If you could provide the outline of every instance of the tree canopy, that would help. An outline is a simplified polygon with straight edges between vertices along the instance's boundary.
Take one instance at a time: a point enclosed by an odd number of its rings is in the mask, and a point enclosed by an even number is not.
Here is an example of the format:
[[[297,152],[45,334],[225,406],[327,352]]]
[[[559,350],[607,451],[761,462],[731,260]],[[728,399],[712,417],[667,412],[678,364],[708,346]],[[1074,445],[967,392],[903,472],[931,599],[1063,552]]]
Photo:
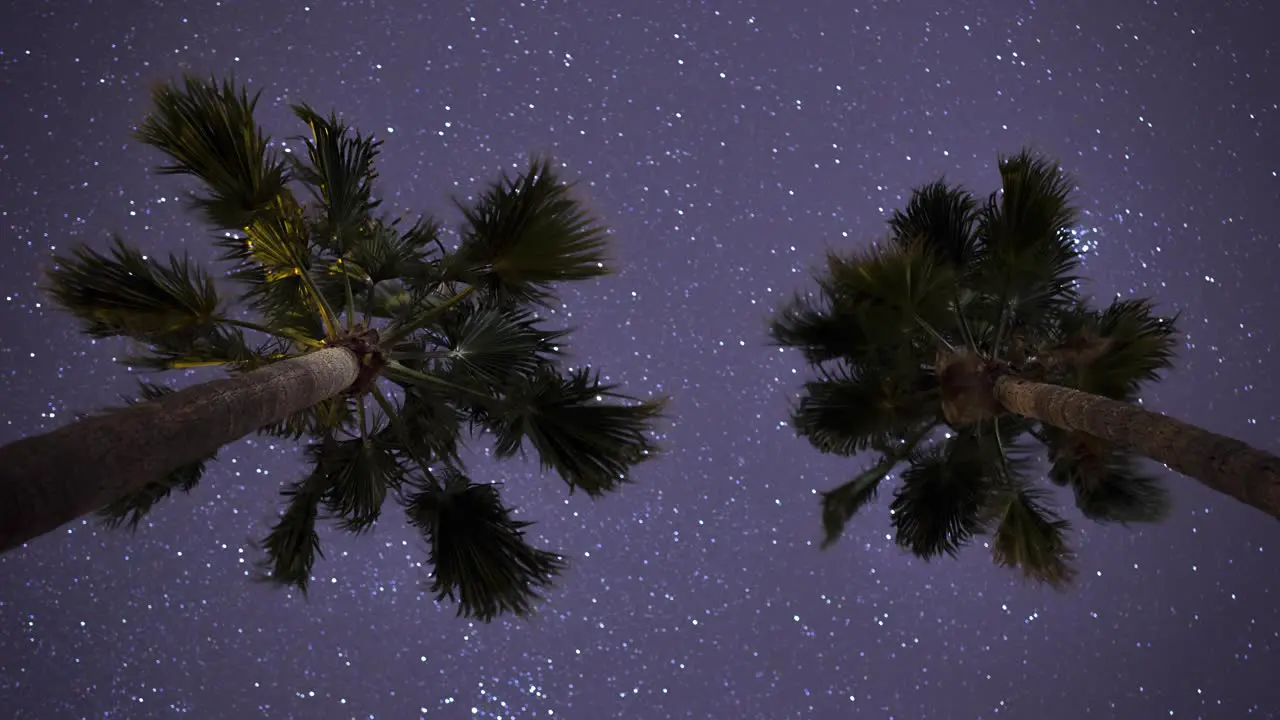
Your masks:
[[[1000,189],[983,199],[942,179],[914,190],[904,208],[891,214],[887,239],[862,250],[828,253],[825,266],[815,274],[817,291],[794,297],[772,320],[770,331],[778,345],[799,349],[811,370],[792,412],[793,425],[818,451],[843,456],[873,453],[876,459],[868,469],[822,495],[823,547],[834,544],[853,515],[874,500],[887,477],[899,480],[889,509],[898,544],[920,558],[953,555],[979,535],[990,534],[994,560],[1038,581],[1064,588],[1074,576],[1067,523],[1051,506],[1047,485],[1037,484],[1037,454],[1047,462],[1049,481],[1069,488],[1083,517],[1100,522],[1130,523],[1159,521],[1169,509],[1166,490],[1129,452],[1082,433],[1070,432],[1002,411],[981,388],[966,387],[975,368],[999,367],[1002,372],[1130,403],[1172,363],[1176,339],[1175,318],[1159,315],[1149,298],[1117,298],[1099,307],[1080,292],[1081,251],[1076,236],[1079,218],[1073,200],[1074,181],[1053,162],[1027,150],[999,158]]]
[[[528,614],[542,589],[565,567],[562,556],[532,547],[496,485],[469,477],[459,450],[468,438],[487,436],[498,459],[533,453],[573,489],[597,498],[627,483],[634,466],[655,454],[652,432],[664,402],[630,397],[591,368],[566,364],[567,328],[551,326],[544,315],[562,284],[607,275],[608,229],[584,207],[550,161],[536,158],[516,177],[502,176],[472,199],[455,201],[463,219],[455,247],[446,244],[441,223],[428,215],[409,220],[388,215],[374,192],[381,141],[300,103],[291,110],[309,130],[300,153],[285,153],[253,119],[259,97],[230,81],[191,77],[155,88],[152,108],[136,137],[168,157],[159,173],[193,177],[200,185],[188,200],[212,231],[224,270],[217,276],[185,257],[152,258],[117,237],[106,253],[83,246],[58,256],[47,286],[57,305],[71,313],[90,337],[129,337],[138,348],[122,362],[147,373],[219,365],[234,375],[326,347],[345,346],[361,358],[361,377],[351,391],[320,403],[260,432],[305,443],[308,472],[284,489],[285,509],[263,543],[262,579],[305,590],[321,549],[317,525],[327,519],[345,533],[369,533],[392,497],[425,540],[435,597],[457,601],[459,614],[488,621],[503,613]],[[109,505],[101,511],[108,524],[135,527],[171,492],[195,490],[212,456]],[[142,383],[142,401],[171,392],[164,384]]]

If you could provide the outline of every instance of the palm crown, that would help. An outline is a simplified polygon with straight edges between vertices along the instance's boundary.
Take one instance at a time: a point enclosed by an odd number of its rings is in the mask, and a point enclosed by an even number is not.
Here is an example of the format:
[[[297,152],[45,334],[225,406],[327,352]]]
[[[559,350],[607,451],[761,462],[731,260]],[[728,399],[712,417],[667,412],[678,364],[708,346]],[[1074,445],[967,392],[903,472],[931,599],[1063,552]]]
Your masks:
[[[1158,316],[1147,299],[1117,299],[1101,310],[1091,306],[1078,292],[1077,212],[1071,202],[1072,181],[1053,163],[1026,151],[999,160],[1001,189],[981,202],[964,189],[939,181],[914,190],[905,208],[890,216],[888,241],[851,254],[829,253],[825,269],[817,274],[818,293],[795,297],[773,320],[770,331],[780,345],[799,349],[817,377],[805,384],[792,414],[794,426],[817,450],[842,456],[877,452],[877,462],[850,481],[821,495],[826,547],[835,541],[852,515],[875,498],[882,481],[902,465],[890,510],[898,544],[921,558],[951,555],[977,535],[990,531],[995,562],[1019,569],[1028,577],[1062,588],[1073,576],[1065,522],[1047,505],[1045,487],[1035,485],[1034,445],[1046,449],[1051,482],[1070,488],[1083,515],[1094,521],[1149,522],[1162,518],[1168,505],[1164,489],[1125,452],[1083,433],[1069,432],[1000,411],[986,394],[963,385],[975,366],[996,367],[1025,378],[1127,402],[1137,401],[1140,388],[1171,365],[1175,334],[1173,319]]]
[[[649,435],[663,403],[630,399],[587,368],[566,369],[561,362],[567,330],[548,328],[537,311],[552,302],[559,283],[604,276],[607,230],[574,199],[549,162],[537,159],[517,178],[504,177],[460,208],[464,219],[457,248],[446,248],[439,225],[429,217],[407,224],[381,214],[372,190],[380,142],[302,104],[291,109],[310,129],[304,156],[280,154],[253,119],[257,98],[228,82],[189,78],[154,91],[154,109],[137,132],[139,140],[162,151],[172,162],[159,171],[196,177],[203,188],[190,201],[214,230],[243,312],[233,314],[213,276],[185,258],[151,259],[118,239],[107,254],[82,247],[58,259],[48,289],[93,337],[122,336],[136,340],[141,350],[123,362],[152,372],[218,364],[235,375],[327,346],[350,347],[361,359],[360,378],[350,392],[328,399],[261,432],[305,441],[310,472],[285,490],[288,505],[263,543],[265,578],[305,590],[320,549],[316,523],[325,516],[349,533],[364,533],[379,519],[388,495],[395,496],[428,545],[436,599],[454,598],[460,614],[488,621],[502,613],[527,614],[538,594],[564,566],[561,556],[531,547],[495,485],[470,481],[458,450],[468,435],[490,434],[499,459],[531,449],[570,486],[597,497],[627,481],[630,468],[655,452]],[[104,508],[108,523],[134,526],[172,490],[191,491],[204,473],[206,458]],[[143,383],[144,400],[170,393],[164,386]]]

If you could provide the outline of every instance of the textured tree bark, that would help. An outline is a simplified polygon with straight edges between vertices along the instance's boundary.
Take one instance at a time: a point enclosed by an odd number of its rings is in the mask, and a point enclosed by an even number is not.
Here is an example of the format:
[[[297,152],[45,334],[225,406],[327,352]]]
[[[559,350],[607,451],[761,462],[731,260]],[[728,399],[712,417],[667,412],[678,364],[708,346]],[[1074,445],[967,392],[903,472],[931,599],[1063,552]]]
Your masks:
[[[1001,405],[1009,411],[1064,429],[1080,431],[1127,448],[1161,463],[1218,491],[1280,518],[1280,458],[1232,438],[1220,435],[1134,405],[1058,386],[1034,382],[1006,375],[995,380],[994,392]]]
[[[210,455],[224,445],[344,391],[356,381],[360,367],[356,355],[346,348],[327,348],[296,358],[281,361],[238,377],[217,380],[180,390],[157,400],[80,420],[42,435],[22,439],[0,448],[0,554],[102,507],[126,493],[160,479],[177,468]]]

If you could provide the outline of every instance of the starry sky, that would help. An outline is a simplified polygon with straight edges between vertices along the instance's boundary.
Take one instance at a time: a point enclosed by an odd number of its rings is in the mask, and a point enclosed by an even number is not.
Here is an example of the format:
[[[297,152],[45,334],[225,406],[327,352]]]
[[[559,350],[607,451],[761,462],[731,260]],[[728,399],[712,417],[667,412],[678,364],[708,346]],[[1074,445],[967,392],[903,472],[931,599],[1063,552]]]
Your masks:
[[[1170,473],[1175,509],[1168,524],[1140,529],[1074,524],[1081,579],[1069,594],[1027,585],[993,566],[980,543],[953,562],[917,562],[888,540],[887,498],[857,520],[833,550],[820,552],[816,491],[842,483],[866,462],[817,455],[784,422],[803,373],[799,357],[768,346],[765,321],[830,248],[853,248],[877,238],[910,189],[943,175],[985,193],[996,187],[995,156],[1029,145],[1056,157],[1078,178],[1090,293],[1153,295],[1187,330],[1178,369],[1144,399],[1156,409],[1279,452],[1278,320],[1267,299],[1280,272],[1280,57],[1280,6],[1267,2],[889,1],[699,2],[664,0],[414,2],[381,0],[29,2],[0,9],[0,443],[47,430],[132,390],[135,380],[111,359],[122,346],[87,340],[35,290],[52,250],[118,233],[150,252],[212,257],[208,235],[179,201],[188,184],[149,172],[161,158],[129,137],[146,110],[148,86],[184,71],[235,75],[263,92],[260,119],[277,140],[304,132],[286,106],[302,99],[385,138],[380,191],[390,209],[441,212],[532,152],[551,152],[582,182],[581,193],[616,231],[617,275],[568,290],[560,316],[577,328],[571,351],[634,391],[671,394],[671,418],[661,427],[666,456],[640,467],[634,486],[594,503],[526,462],[488,463],[476,444],[475,478],[502,482],[541,545],[567,554],[573,567],[534,619],[484,626],[458,619],[419,590],[426,552],[396,511],[362,539],[327,534],[310,599],[250,582],[250,566],[276,512],[278,488],[303,470],[294,445],[259,439],[229,445],[195,494],[168,500],[134,536],[79,522],[0,558],[0,706],[10,718],[727,718],[1280,718],[1280,528],[1273,519]]]

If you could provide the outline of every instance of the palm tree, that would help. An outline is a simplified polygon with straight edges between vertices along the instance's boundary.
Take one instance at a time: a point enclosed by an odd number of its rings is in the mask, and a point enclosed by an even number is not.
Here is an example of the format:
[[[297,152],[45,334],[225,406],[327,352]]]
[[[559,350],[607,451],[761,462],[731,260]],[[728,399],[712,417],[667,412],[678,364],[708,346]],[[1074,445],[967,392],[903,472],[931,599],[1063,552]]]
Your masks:
[[[501,177],[470,203],[458,203],[464,219],[456,249],[445,248],[439,224],[427,216],[407,225],[381,214],[372,190],[380,142],[302,104],[291,109],[310,129],[302,156],[282,154],[253,120],[258,97],[227,83],[188,77],[154,90],[154,107],[136,136],[170,158],[160,173],[195,176],[204,187],[190,202],[215,231],[242,312],[234,312],[212,275],[185,258],[152,259],[118,239],[106,254],[83,246],[56,257],[48,292],[93,338],[128,337],[141,349],[124,363],[150,372],[221,365],[230,377],[179,390],[143,383],[142,401],[81,419],[65,427],[0,448],[0,550],[7,550],[87,513],[100,512],[110,524],[134,526],[172,490],[191,491],[221,446],[253,432],[305,441],[311,471],[284,491],[288,505],[265,541],[264,577],[305,590],[319,549],[316,520],[331,516],[343,530],[362,534],[378,520],[388,495],[394,495],[428,544],[436,596],[458,600],[459,613],[488,621],[501,613],[527,614],[538,592],[564,567],[560,556],[530,547],[494,485],[471,482],[458,452],[468,435],[487,434],[499,459],[532,451],[570,485],[596,498],[627,481],[630,469],[656,451],[649,437],[663,402],[630,398],[588,368],[566,368],[561,361],[567,330],[547,328],[538,311],[552,302],[557,284],[604,276],[607,231],[575,198],[548,161],[536,160],[516,178]]]
[[[999,160],[1002,189],[981,203],[965,190],[938,180],[914,191],[904,210],[892,214],[888,241],[851,254],[828,253],[825,270],[817,274],[818,293],[796,297],[772,320],[771,333],[778,345],[799,349],[817,377],[806,383],[791,416],[795,427],[817,450],[847,457],[870,450],[880,456],[870,468],[821,497],[826,547],[836,540],[853,514],[874,499],[883,480],[903,465],[891,510],[897,543],[923,558],[952,554],[977,534],[990,531],[995,560],[1040,581],[1063,587],[1072,577],[1065,521],[1045,504],[1045,489],[1032,484],[1034,444],[1046,448],[1051,482],[1070,488],[1084,517],[1101,522],[1153,522],[1163,517],[1169,504],[1163,486],[1139,468],[1136,457],[1151,458],[1275,516],[1280,516],[1280,458],[1140,407],[1139,392],[1174,361],[1175,319],[1158,315],[1149,299],[1117,299],[1099,310],[1079,295],[1072,182],[1054,163],[1026,151]]]

